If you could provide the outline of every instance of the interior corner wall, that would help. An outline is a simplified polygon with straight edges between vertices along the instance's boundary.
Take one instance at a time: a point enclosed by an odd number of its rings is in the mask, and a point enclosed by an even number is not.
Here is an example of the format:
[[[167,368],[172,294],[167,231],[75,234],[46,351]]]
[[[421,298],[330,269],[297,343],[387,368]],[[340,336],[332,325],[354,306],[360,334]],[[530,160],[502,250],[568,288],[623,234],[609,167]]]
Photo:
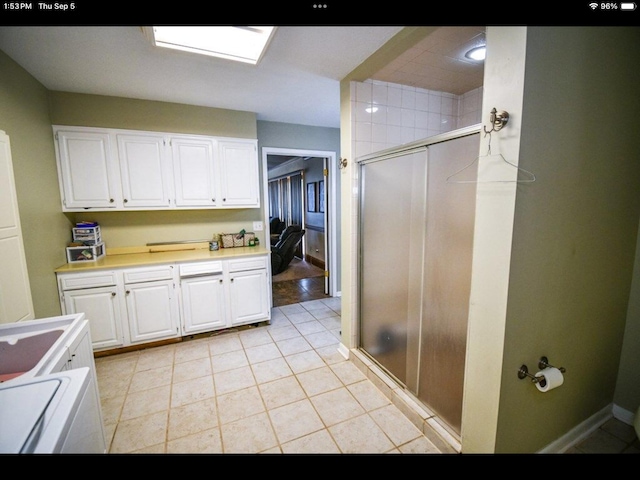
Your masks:
[[[66,261],[64,247],[70,238],[71,224],[62,212],[58,185],[54,146],[48,107],[48,94],[43,85],[0,50],[0,128],[10,136],[12,158],[24,245],[35,314],[36,318],[61,315],[54,269]]]

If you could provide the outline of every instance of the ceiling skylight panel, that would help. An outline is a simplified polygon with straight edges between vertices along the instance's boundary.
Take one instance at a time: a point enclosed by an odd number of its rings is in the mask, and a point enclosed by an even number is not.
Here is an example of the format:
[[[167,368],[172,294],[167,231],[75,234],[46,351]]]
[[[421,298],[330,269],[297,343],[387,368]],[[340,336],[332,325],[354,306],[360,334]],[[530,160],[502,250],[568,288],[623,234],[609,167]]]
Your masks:
[[[257,64],[261,58],[275,31],[275,27],[227,26],[155,26],[143,28],[155,46],[175,49],[195,53],[213,56],[246,63]]]

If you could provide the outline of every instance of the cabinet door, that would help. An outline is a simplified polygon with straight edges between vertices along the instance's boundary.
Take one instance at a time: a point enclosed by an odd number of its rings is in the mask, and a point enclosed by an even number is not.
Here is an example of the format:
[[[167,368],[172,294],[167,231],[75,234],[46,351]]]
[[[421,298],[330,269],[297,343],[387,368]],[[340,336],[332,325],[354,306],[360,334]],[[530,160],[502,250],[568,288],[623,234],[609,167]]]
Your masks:
[[[179,329],[177,303],[174,293],[173,280],[166,280],[153,282],[125,285],[127,310],[129,322],[130,338],[132,343],[157,340],[179,336]]]
[[[0,130],[0,263],[1,267],[0,272],[0,323],[10,323],[34,318],[34,311],[28,273],[15,186],[9,136]]]
[[[63,211],[83,209],[111,209],[116,208],[117,184],[118,180],[113,166],[109,132],[103,131],[86,131],[58,130],[55,134],[59,177],[62,199]]]
[[[256,141],[219,141],[221,183],[222,207],[260,207],[259,194],[259,170]]]
[[[190,334],[224,328],[228,326],[225,314],[224,303],[225,305],[224,284],[222,274],[181,279],[181,293],[183,321],[183,334]]]
[[[123,340],[120,299],[116,286],[67,291],[63,293],[65,312],[68,314],[84,312],[89,324],[93,348],[97,350],[110,347],[118,347],[123,345]]]
[[[231,323],[233,325],[243,324],[267,320],[270,318],[269,311],[268,293],[267,272],[265,269],[229,273],[230,283],[229,287],[230,295]]]
[[[125,209],[160,208],[166,208],[170,206],[169,178],[170,174],[168,159],[163,137],[159,135],[143,135],[117,134],[117,140],[123,195],[123,205]]]
[[[180,207],[211,207],[216,206],[219,199],[217,193],[218,188],[217,184],[218,180],[215,168],[215,140],[184,137],[171,137],[171,143],[175,191],[175,206]]]

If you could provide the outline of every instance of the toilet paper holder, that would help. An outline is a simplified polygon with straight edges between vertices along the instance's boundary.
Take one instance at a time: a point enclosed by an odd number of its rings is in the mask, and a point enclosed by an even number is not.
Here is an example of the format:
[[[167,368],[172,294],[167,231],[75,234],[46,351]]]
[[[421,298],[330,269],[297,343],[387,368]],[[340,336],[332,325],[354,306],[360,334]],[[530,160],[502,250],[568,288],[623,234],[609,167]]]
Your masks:
[[[523,379],[530,376],[532,383],[537,383],[544,380],[544,377],[537,377],[529,373],[528,372],[528,368],[524,363],[518,371],[518,378]],[[542,356],[539,361],[538,366],[540,370],[549,367],[554,368],[558,368],[559,372],[565,373],[566,369],[563,367],[555,367],[548,363],[548,359],[546,356]]]

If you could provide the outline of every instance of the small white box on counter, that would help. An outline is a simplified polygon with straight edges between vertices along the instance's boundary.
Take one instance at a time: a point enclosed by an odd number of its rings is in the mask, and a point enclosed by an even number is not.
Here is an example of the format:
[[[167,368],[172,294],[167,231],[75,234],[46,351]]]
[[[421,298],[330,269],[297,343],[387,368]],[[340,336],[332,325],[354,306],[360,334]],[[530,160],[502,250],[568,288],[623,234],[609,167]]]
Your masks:
[[[82,242],[86,245],[95,245],[102,242],[100,226],[96,226],[92,227],[80,227],[72,229],[73,241],[77,241]]]
[[[66,247],[67,259],[68,263],[95,261],[106,254],[105,250],[104,243],[102,242],[94,245],[87,245],[70,247]]]

